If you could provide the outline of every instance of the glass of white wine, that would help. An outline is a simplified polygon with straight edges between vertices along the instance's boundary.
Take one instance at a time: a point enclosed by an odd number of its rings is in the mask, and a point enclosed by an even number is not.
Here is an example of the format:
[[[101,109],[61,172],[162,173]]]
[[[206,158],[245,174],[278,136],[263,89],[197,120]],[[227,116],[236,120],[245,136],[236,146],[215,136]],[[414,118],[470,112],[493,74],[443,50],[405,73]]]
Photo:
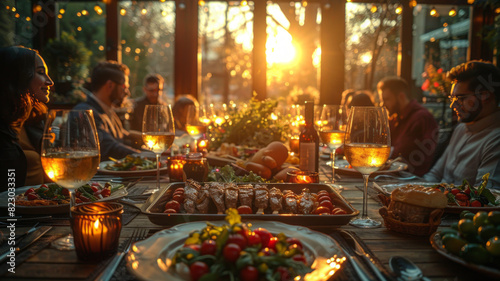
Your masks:
[[[75,205],[74,191],[88,182],[96,174],[100,160],[100,150],[96,127],[92,110],[52,110],[48,113],[42,141],[41,162],[44,170],[49,178],[59,185],[68,189],[70,194],[70,207]],[[73,237],[71,234],[52,242],[57,249],[64,250],[74,249]]]
[[[157,174],[157,186],[154,192],[160,189],[160,159],[161,153],[167,150],[172,145],[175,138],[175,127],[172,112],[170,105],[146,105],[143,118],[142,131],[142,137],[145,144],[148,148],[156,154]]]
[[[383,107],[372,107],[355,106],[350,109],[350,113],[345,137],[344,150],[347,159],[351,166],[362,174],[364,179],[363,200],[362,212],[361,217],[351,220],[350,224],[357,227],[364,228],[375,228],[380,226],[381,222],[376,220],[370,219],[367,214],[367,200],[368,182],[370,174],[380,169],[386,162],[390,154],[391,141],[387,110]]]
[[[187,133],[194,139],[194,147],[193,151],[197,153],[197,143],[200,138],[205,134],[207,130],[207,126],[202,122],[203,120],[202,116],[200,116],[200,110],[199,106],[189,105],[187,109],[186,128]]]
[[[344,107],[337,105],[328,105],[324,104],[319,121],[319,134],[323,143],[327,145],[331,151],[331,157],[332,177],[332,181],[334,180],[335,172],[335,167],[336,149],[340,147],[344,142],[346,126],[346,111]]]

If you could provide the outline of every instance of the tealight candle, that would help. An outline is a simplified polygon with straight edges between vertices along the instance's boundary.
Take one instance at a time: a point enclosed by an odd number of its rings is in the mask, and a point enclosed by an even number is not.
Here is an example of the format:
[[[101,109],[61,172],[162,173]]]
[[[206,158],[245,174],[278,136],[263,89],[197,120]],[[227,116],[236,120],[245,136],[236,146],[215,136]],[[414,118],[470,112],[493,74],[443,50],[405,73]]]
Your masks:
[[[292,171],[287,173],[287,182],[292,183],[306,184],[315,183],[319,183],[319,176],[317,172],[303,171]]]
[[[75,206],[71,208],[71,226],[73,233],[76,252],[78,257],[82,260],[100,260],[108,257],[114,254],[118,247],[119,238],[122,226],[122,221],[121,217],[123,212],[123,205],[112,202],[98,202],[89,204]]]
[[[179,182],[183,181],[183,167],[185,163],[185,158],[182,154],[177,156],[172,156],[168,158],[168,169],[170,180],[170,182]]]

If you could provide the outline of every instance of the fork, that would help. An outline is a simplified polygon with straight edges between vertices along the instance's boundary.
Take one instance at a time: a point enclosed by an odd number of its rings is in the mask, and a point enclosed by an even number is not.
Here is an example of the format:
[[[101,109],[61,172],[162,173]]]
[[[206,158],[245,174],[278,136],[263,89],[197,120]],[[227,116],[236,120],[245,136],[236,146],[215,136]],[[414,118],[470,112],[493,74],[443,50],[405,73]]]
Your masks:
[[[113,275],[116,269],[125,255],[128,253],[133,243],[142,240],[146,238],[149,229],[139,228],[135,228],[131,236],[127,241],[123,248],[123,250],[118,252],[103,272],[98,276],[96,280],[101,281],[108,281]]]

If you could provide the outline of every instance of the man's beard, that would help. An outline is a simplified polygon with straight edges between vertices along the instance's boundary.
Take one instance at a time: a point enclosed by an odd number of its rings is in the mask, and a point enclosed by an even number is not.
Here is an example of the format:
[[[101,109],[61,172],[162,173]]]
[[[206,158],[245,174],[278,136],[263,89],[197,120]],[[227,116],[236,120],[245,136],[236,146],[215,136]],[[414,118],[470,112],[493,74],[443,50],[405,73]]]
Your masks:
[[[124,99],[125,98],[121,96],[118,91],[118,88],[115,88],[112,92],[110,97],[112,104],[119,108],[122,106]]]
[[[470,110],[464,111],[460,110],[456,110],[457,112],[458,121],[463,123],[467,123],[471,122],[475,120],[482,110],[482,104],[479,100],[479,102],[475,103],[474,107],[470,108]]]

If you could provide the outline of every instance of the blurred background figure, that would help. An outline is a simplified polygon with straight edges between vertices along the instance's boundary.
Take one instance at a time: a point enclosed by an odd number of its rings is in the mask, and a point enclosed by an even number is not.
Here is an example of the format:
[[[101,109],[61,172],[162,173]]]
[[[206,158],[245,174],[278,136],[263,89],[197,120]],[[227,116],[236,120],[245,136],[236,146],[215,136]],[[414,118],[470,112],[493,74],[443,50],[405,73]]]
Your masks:
[[[193,96],[189,95],[184,95],[177,98],[173,106],[172,111],[175,123],[175,132],[176,136],[181,136],[188,133],[186,131],[187,107],[190,105],[200,106],[198,102]]]
[[[165,104],[161,99],[163,94],[164,84],[164,80],[162,76],[158,74],[148,74],[144,79],[143,85],[143,89],[144,95],[134,101],[134,110],[131,117],[130,126],[130,130],[142,131],[142,126],[144,111],[146,105],[150,105]]]
[[[348,97],[345,104],[347,108],[349,108],[353,106],[374,106],[373,97],[373,96],[370,92],[366,91],[357,91]]]
[[[433,161],[435,150],[437,143],[438,129],[438,125],[432,114],[415,100],[410,97],[410,90],[409,86],[405,80],[399,77],[388,77],[381,80],[377,86],[378,91],[382,105],[386,107],[389,112],[389,118],[391,137],[391,144],[393,148],[391,158],[402,157],[408,165],[408,170],[416,175],[421,176],[430,170]]]
[[[11,187],[20,187],[25,185],[27,170],[27,158],[19,143],[19,135],[24,122],[29,118],[32,108],[42,100],[48,99],[49,90],[53,83],[48,75],[45,63],[37,51],[20,46],[0,48],[0,93],[2,100],[0,108],[0,191],[4,191]],[[37,159],[32,158],[33,154],[30,154],[30,162]],[[37,158],[41,168],[39,153]]]

